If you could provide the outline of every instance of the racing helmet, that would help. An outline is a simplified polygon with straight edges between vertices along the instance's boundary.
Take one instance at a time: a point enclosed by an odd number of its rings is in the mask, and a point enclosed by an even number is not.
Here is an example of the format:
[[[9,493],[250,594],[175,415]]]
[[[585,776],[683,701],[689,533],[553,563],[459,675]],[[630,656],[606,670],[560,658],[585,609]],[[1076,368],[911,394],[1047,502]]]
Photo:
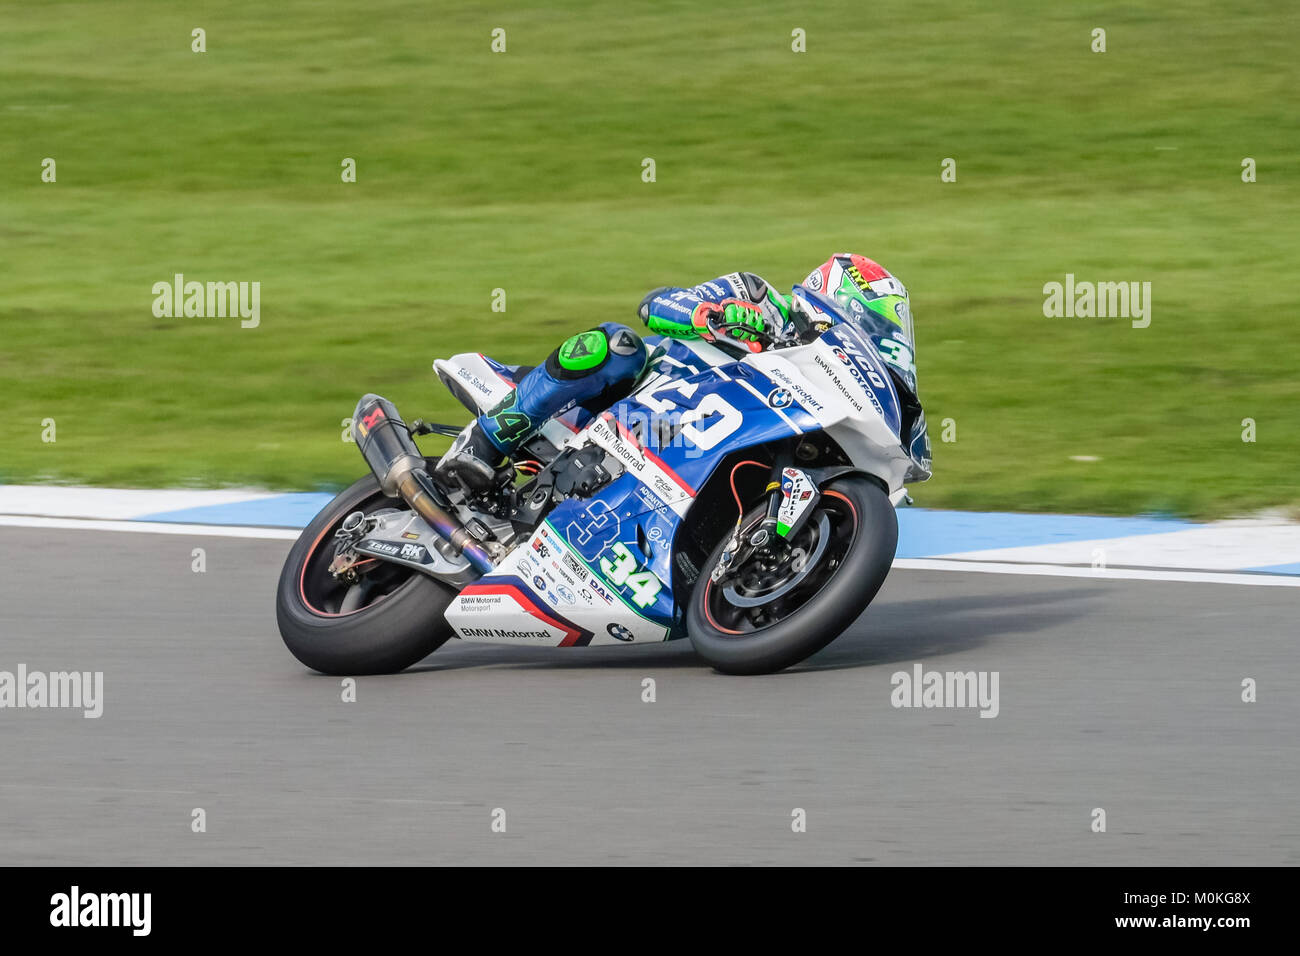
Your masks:
[[[875,261],[857,254],[837,253],[813,270],[802,283],[793,287],[791,305],[811,327],[823,330],[836,321],[825,306],[833,304],[836,312],[868,334],[887,335],[899,329],[909,343],[914,341],[908,293],[902,283]]]

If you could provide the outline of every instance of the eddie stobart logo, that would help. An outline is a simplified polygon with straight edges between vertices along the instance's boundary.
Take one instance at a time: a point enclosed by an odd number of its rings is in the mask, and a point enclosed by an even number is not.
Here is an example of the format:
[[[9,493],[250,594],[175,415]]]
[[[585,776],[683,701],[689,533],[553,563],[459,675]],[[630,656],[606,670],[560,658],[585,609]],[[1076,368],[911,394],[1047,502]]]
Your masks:
[[[58,928],[99,927],[131,928],[133,936],[148,936],[151,931],[151,893],[84,893],[74,884],[67,893],[57,893],[51,896],[50,926]]]
[[[804,385],[792,378],[779,367],[773,366],[762,368],[763,373],[775,382],[780,385],[770,393],[768,400],[770,405],[774,396],[781,392],[791,392],[792,399],[796,399],[806,408],[814,412],[823,411],[824,405]]]

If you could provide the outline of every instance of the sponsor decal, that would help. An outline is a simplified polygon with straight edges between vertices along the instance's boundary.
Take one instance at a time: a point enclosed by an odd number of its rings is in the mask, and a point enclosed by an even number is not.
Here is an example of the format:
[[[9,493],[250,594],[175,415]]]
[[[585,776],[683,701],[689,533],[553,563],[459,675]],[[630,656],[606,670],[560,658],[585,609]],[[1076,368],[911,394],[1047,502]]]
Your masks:
[[[570,574],[563,568],[558,560],[552,558],[549,563],[549,568],[544,568],[543,571],[550,580],[554,576],[550,573],[553,571],[563,580],[570,584],[576,583]]]
[[[616,639],[623,642],[632,642],[635,638],[631,630],[623,625],[616,622],[611,622],[606,627],[607,633]]]
[[[541,630],[524,630],[482,627],[458,627],[458,631],[462,637],[477,638],[526,639],[551,639],[552,636],[549,631]]]
[[[774,364],[770,366],[765,364],[760,366],[763,373],[774,381],[779,383],[797,399],[799,403],[809,410],[815,412],[823,411],[825,407],[804,384],[798,381],[781,368]]]
[[[663,550],[669,550],[670,546],[669,535],[657,526],[648,528],[647,536],[650,541],[656,544]]]
[[[492,594],[488,595],[461,595],[458,600],[458,609],[465,613],[487,613],[501,610],[503,606],[503,599],[501,595]]]
[[[615,599],[609,593],[598,579],[593,576],[588,583],[588,587],[607,604],[613,604]]]
[[[832,346],[831,351],[835,358],[841,363],[843,372],[853,379],[878,413],[884,416],[884,410],[872,387],[888,390],[888,385],[863,351],[846,337],[840,337],[841,347]],[[834,368],[819,355],[814,355],[815,364],[827,371],[837,387],[857,411],[862,411],[862,406],[851,398],[852,393],[838,377]]]
[[[586,588],[579,588],[579,595],[583,602],[589,605],[593,604],[594,600],[593,593]]]
[[[580,579],[585,579],[589,572],[585,565],[566,550],[562,555],[563,561],[573,573]]]
[[[837,358],[848,366],[851,373],[858,370],[866,376],[874,387],[883,389],[888,388],[885,380],[876,370],[873,364],[866,354],[848,338],[841,339],[842,347],[834,350]]]
[[[810,478],[800,469],[788,467],[782,470],[781,489],[782,499],[777,516],[777,533],[783,537],[787,536],[810,505],[814,486]]]
[[[409,531],[401,533],[401,537],[408,540],[419,540],[421,534]]]
[[[543,593],[547,591],[548,587],[547,583],[543,577],[538,575],[532,579],[532,583],[539,592],[539,593]]]
[[[380,553],[390,555],[398,555],[402,548],[396,544],[374,540],[369,540],[362,543],[362,548],[373,553]]]
[[[495,393],[494,389],[487,383],[467,369],[463,367],[456,367],[456,377],[467,386],[486,397],[491,398]]]
[[[559,585],[556,590],[561,600],[566,604],[576,604],[576,598],[573,591],[563,585]]]
[[[371,430],[387,418],[381,405],[376,405],[368,414],[364,416],[357,426],[363,437],[368,436]]]
[[[855,412],[860,413],[864,410],[865,406],[856,396],[856,391],[848,387],[847,383],[840,378],[833,366],[820,355],[813,355],[814,363],[826,372],[833,385],[848,402]]]
[[[810,274],[805,281],[805,285],[810,289],[815,292],[821,291],[823,284],[823,280],[820,269]]]
[[[534,540],[532,544],[533,551],[536,551],[539,556],[544,559],[550,556],[550,549],[540,538]]]
[[[664,514],[667,510],[667,506],[662,499],[647,487],[643,485],[639,485],[635,490],[634,494],[645,504],[647,508],[660,514]]]
[[[610,350],[619,355],[631,355],[635,353],[640,343],[639,339],[630,332],[624,329],[617,332],[609,341]]]
[[[681,483],[673,481],[664,471],[663,463],[627,441],[606,416],[601,416],[588,428],[588,435],[592,441],[612,454],[644,484],[650,487],[675,511],[684,515],[688,505],[686,499],[694,496],[694,490]]]
[[[403,559],[421,561],[425,558],[425,550],[423,546],[411,544],[402,544],[399,556]]]
[[[767,402],[772,408],[779,409],[783,409],[789,407],[794,401],[794,393],[789,389],[782,386],[772,390],[767,397]]]

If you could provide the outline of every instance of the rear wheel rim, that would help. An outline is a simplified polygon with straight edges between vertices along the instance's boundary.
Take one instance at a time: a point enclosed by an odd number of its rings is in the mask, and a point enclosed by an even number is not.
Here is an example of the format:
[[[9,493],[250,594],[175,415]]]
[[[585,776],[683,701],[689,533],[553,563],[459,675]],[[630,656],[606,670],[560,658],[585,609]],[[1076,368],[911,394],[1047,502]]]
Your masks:
[[[299,579],[299,596],[306,610],[316,617],[327,618],[346,617],[361,613],[394,596],[414,580],[416,572],[391,563],[375,559],[367,560],[355,584],[335,578],[327,569],[335,556],[335,534],[348,514],[361,510],[366,516],[382,510],[402,507],[401,501],[376,493],[341,511],[312,543],[301,563]]]

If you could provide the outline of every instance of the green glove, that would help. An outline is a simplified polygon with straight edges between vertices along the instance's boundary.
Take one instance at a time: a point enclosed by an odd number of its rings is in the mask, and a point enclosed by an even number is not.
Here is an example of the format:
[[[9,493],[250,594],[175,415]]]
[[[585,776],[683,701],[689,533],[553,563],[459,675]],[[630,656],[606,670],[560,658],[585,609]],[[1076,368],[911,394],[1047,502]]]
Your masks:
[[[757,341],[759,336],[753,333],[766,333],[767,323],[761,308],[755,304],[743,302],[731,302],[722,307],[719,325],[738,323],[754,331],[750,332],[743,328],[728,329],[726,334],[741,341]]]

